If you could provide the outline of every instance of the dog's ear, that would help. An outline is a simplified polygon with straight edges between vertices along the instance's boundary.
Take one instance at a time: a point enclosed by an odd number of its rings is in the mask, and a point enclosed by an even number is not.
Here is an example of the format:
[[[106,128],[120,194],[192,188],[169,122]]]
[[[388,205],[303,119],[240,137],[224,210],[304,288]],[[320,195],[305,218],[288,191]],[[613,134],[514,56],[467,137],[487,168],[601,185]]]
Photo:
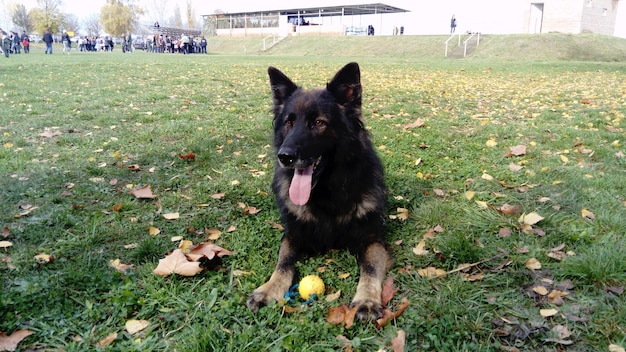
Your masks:
[[[346,65],[340,70],[335,75],[331,82],[327,84],[327,89],[337,100],[342,105],[357,106],[361,106],[361,98],[362,90],[360,82],[360,70],[358,65],[355,61]]]
[[[286,99],[290,97],[294,92],[298,88],[296,84],[291,81],[286,75],[276,68],[270,66],[268,69],[268,73],[270,81],[270,87],[271,87],[274,104],[276,106],[283,105]]]

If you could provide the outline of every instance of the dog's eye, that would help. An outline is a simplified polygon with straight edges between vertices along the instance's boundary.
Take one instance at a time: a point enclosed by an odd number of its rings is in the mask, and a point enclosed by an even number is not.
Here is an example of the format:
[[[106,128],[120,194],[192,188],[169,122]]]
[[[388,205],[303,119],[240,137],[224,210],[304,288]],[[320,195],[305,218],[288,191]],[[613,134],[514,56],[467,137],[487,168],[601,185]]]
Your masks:
[[[286,120],[285,122],[285,126],[290,127],[294,126],[293,125],[293,121],[291,120]]]
[[[317,119],[314,122],[315,126],[318,127],[322,127],[326,125],[326,121],[325,120]]]

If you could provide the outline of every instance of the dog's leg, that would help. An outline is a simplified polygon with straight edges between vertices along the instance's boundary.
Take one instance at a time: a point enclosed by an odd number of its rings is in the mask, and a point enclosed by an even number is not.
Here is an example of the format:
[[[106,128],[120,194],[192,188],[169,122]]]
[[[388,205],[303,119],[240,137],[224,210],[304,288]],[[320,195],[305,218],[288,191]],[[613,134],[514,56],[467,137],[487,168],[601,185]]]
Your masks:
[[[384,245],[377,243],[372,243],[367,247],[362,255],[358,257],[360,272],[360,277],[355,296],[351,304],[352,307],[358,307],[356,314],[357,318],[366,321],[374,321],[381,317],[383,309],[381,302],[382,285],[392,259]]]
[[[282,299],[292,283],[295,273],[295,264],[297,255],[286,236],[284,237],[280,246],[277,265],[269,280],[252,292],[247,301],[248,308],[255,312],[261,307],[266,305],[272,301],[278,301]]]

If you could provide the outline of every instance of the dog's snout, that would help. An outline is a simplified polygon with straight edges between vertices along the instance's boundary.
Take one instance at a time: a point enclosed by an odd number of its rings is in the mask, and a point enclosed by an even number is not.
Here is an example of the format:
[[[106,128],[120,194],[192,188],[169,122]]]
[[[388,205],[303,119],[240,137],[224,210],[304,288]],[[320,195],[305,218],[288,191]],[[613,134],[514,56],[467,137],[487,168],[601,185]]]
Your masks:
[[[297,157],[296,152],[293,148],[283,147],[278,151],[278,158],[281,164],[285,166],[292,166],[296,161]]]

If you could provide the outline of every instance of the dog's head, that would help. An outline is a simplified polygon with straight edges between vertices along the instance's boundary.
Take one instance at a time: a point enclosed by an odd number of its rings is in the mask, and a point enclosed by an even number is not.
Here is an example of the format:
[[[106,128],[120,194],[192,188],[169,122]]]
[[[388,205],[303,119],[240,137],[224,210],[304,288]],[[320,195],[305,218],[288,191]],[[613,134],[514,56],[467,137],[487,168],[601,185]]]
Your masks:
[[[325,89],[305,90],[299,87],[283,73],[274,67],[269,67],[268,71],[274,104],[274,144],[277,152],[278,166],[293,173],[289,191],[290,200],[296,205],[305,205],[309,199],[311,191],[324,168],[331,163],[334,153],[351,143],[358,143],[363,126],[361,120],[361,96],[360,71],[357,63],[349,63],[336,73]]]

